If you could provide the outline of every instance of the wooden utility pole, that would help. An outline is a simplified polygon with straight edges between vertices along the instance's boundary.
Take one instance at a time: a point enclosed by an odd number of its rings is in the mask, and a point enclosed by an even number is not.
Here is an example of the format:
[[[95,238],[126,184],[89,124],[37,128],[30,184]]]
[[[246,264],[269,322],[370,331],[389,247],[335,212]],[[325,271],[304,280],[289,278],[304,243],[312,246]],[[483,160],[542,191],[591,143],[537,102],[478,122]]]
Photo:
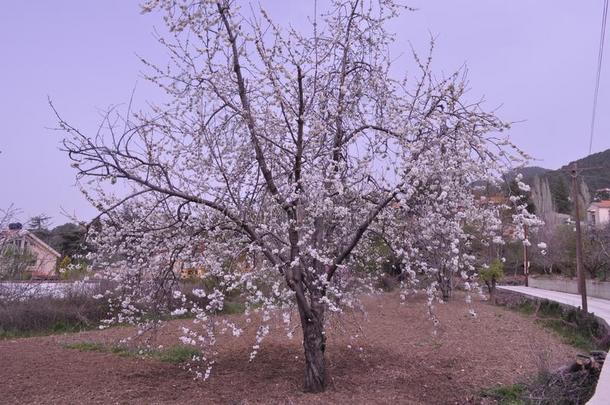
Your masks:
[[[525,237],[523,245],[523,260],[524,270],[525,284],[526,288],[528,286],[529,278],[529,268],[528,251],[528,247],[525,241],[529,240],[528,239],[528,229],[527,225],[523,225],[524,231],[524,237]]]
[[[581,307],[584,312],[588,312],[586,289],[586,282],[582,260],[582,247],[581,224],[580,218],[579,195],[579,183],[578,179],[579,175],[577,163],[574,162],[571,170],[572,182],[572,196],[574,207],[574,214],[576,230],[576,265],[579,291],[581,295],[582,303]]]

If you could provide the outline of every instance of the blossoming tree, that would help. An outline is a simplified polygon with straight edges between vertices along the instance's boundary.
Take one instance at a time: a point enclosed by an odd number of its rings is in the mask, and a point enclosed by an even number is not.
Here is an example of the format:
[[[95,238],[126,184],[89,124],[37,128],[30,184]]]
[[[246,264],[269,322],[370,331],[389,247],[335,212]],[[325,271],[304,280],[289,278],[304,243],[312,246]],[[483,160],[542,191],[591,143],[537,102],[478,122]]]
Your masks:
[[[147,77],[164,91],[169,102],[138,112],[128,111],[120,117],[109,114],[97,133],[89,134],[59,118],[61,128],[69,133],[64,142],[84,192],[100,211],[99,226],[93,227],[90,238],[98,246],[93,258],[98,267],[110,266],[124,296],[115,306],[118,321],[136,321],[145,304],[161,308],[170,300],[188,300],[177,288],[176,267],[202,268],[219,281],[215,286],[193,292],[207,301],[187,308],[195,314],[196,328],[184,330],[186,343],[213,345],[219,321],[211,315],[222,308],[226,291],[240,291],[249,306],[264,311],[252,355],[269,329],[263,324],[276,309],[289,324],[288,308],[296,307],[302,332],[305,357],[304,390],[317,393],[326,387],[324,316],[351,303],[352,285],[371,286],[370,278],[358,274],[358,257],[365,256],[372,235],[381,235],[392,247],[403,264],[403,272],[414,280],[426,273],[436,277],[439,256],[455,273],[475,269],[460,247],[468,233],[462,225],[470,217],[497,217],[496,210],[478,206],[469,186],[476,180],[490,181],[523,156],[501,132],[508,126],[465,96],[466,86],[462,72],[439,80],[431,74],[430,60],[415,57],[418,73],[402,78],[393,78],[389,46],[393,36],[385,29],[387,21],[398,16],[402,10],[395,0],[333,0],[308,34],[278,26],[263,10],[244,13],[232,0],[148,0],[144,11],[162,10],[170,34],[159,39],[170,54],[169,65],[161,67],[143,59],[151,74]],[[447,231],[442,240],[434,240],[440,225]],[[240,333],[239,326],[222,321],[235,335]],[[435,283],[427,285],[433,297]]]

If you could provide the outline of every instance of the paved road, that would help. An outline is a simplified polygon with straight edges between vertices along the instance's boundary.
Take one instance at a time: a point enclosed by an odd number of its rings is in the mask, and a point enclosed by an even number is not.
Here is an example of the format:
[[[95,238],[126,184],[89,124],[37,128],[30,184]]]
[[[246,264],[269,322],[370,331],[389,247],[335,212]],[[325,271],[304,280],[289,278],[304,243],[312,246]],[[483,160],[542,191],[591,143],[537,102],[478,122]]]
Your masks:
[[[517,292],[528,295],[547,299],[572,306],[577,307],[581,307],[581,299],[580,295],[573,294],[522,286],[499,286],[499,288]],[[610,300],[588,297],[588,311],[605,320],[608,325],[610,325]]]
[[[527,295],[546,299],[576,307],[581,307],[581,299],[580,295],[566,293],[521,286],[500,286],[497,288],[516,292]],[[606,405],[610,404],[610,354],[603,368],[598,383],[595,394],[586,405]],[[607,325],[610,325],[610,300],[589,297],[587,301],[589,311],[605,321]]]

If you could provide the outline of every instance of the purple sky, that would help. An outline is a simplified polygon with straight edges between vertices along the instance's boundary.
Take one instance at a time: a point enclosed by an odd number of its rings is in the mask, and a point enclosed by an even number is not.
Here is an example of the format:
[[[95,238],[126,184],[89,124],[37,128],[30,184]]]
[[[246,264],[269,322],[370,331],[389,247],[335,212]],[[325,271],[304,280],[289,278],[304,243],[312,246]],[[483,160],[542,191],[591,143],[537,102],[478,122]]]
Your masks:
[[[62,208],[86,220],[95,212],[74,187],[74,174],[65,155],[58,150],[62,134],[47,129],[56,123],[47,103],[49,95],[64,117],[83,129],[94,129],[99,120],[99,111],[113,104],[126,103],[136,83],[136,100],[141,103],[147,99],[154,100],[157,93],[140,78],[141,66],[135,53],[159,62],[165,61],[165,53],[152,37],[153,26],[163,27],[159,15],[140,15],[137,1],[30,0],[6,2],[0,11],[0,119],[0,208],[13,203],[22,210],[22,219],[42,212],[53,216],[55,226],[66,221],[60,214]],[[509,121],[525,121],[513,126],[512,139],[539,160],[533,164],[550,168],[556,168],[587,153],[602,4],[602,0],[575,1],[557,0],[412,0],[407,3],[419,11],[404,14],[391,28],[398,33],[394,54],[409,53],[409,40],[417,50],[425,51],[430,32],[437,37],[435,71],[449,73],[466,63],[473,96],[485,96],[489,109],[502,105],[498,115]],[[610,149],[610,54],[606,54],[603,67],[593,152]],[[306,27],[306,16],[313,14],[313,1],[259,0],[279,22]],[[410,65],[406,56],[399,60],[407,69]],[[325,0],[319,0],[322,9]]]

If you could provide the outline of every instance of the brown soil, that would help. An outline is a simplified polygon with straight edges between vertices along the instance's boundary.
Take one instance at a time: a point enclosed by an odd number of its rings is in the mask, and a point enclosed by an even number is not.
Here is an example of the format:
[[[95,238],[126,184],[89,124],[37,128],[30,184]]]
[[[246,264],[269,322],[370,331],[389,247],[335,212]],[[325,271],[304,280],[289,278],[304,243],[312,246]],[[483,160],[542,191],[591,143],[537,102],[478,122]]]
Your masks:
[[[478,317],[471,318],[462,299],[436,307],[440,323],[435,336],[422,298],[417,298],[402,306],[395,294],[366,298],[367,316],[343,316],[328,323],[327,359],[330,378],[327,391],[317,395],[301,393],[303,366],[302,346],[296,333],[293,339],[271,333],[254,361],[247,362],[254,331],[250,329],[243,338],[219,339],[217,363],[208,382],[194,381],[192,375],[179,366],[146,359],[122,357],[109,353],[83,352],[62,347],[67,342],[110,342],[134,332],[129,327],[72,334],[0,341],[0,403],[125,404],[195,403],[200,404],[220,403],[245,404],[261,403],[306,404],[349,403],[454,404],[479,403],[478,394],[480,389],[523,381],[534,376],[545,360],[552,369],[574,358],[576,350],[563,344],[553,335],[519,314],[481,302],[474,303]],[[191,321],[182,320],[171,322],[159,335],[156,344],[176,345],[177,327]]]

